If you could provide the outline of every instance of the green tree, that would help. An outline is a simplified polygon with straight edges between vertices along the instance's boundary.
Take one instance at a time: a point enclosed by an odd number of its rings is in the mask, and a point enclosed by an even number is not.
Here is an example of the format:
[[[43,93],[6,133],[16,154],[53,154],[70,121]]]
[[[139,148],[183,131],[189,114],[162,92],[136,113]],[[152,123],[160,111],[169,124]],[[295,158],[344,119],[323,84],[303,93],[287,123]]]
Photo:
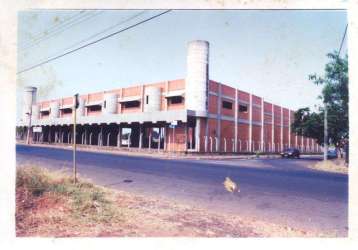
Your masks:
[[[328,136],[332,143],[337,143],[343,138],[348,138],[349,129],[348,110],[348,57],[346,54],[344,58],[339,57],[338,52],[335,52],[327,54],[329,61],[325,67],[325,72],[324,76],[319,76],[316,74],[309,75],[309,79],[313,81],[315,85],[323,85],[322,93],[318,98],[327,105],[328,119]],[[311,112],[309,108],[302,108],[295,112],[295,118],[291,129],[297,134],[313,138],[315,138],[317,142],[321,144],[323,143],[324,114],[323,105],[315,112]]]

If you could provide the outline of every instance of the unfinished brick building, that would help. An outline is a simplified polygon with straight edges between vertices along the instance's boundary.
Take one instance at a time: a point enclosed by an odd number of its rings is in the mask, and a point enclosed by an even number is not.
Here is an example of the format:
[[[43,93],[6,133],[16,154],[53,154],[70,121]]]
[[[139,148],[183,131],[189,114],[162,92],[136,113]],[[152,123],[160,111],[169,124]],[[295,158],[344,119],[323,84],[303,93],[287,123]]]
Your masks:
[[[94,93],[80,95],[78,108],[76,112],[77,120],[77,133],[76,140],[78,144],[116,147],[143,148],[168,151],[223,152],[253,152],[257,151],[272,152],[278,152],[288,147],[296,147],[305,152],[318,152],[320,148],[313,139],[295,135],[291,130],[290,125],[293,120],[294,111],[267,102],[261,97],[231,87],[209,79],[209,43],[205,41],[193,41],[188,44],[187,67],[187,75],[185,79],[173,80]],[[68,97],[55,100],[36,102],[36,87],[27,87],[24,94],[23,117],[17,135],[18,139],[25,139],[27,135],[27,130],[29,126],[36,129],[30,130],[30,137],[34,143],[71,143],[73,139],[73,97]]]

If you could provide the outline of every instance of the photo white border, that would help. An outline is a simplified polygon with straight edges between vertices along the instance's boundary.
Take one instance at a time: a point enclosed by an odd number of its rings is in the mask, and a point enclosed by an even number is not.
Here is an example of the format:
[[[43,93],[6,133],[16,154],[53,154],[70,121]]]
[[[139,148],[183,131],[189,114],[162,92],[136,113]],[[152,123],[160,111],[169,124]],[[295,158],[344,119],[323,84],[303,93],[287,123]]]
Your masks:
[[[0,153],[1,157],[0,198],[0,249],[27,249],[31,247],[38,249],[77,249],[82,248],[90,249],[107,248],[138,249],[211,249],[226,248],[231,249],[240,247],[266,249],[270,247],[296,249],[308,248],[321,249],[352,248],[357,245],[358,233],[358,198],[357,194],[358,182],[358,156],[357,152],[358,144],[358,125],[357,112],[352,107],[358,108],[358,90],[357,86],[358,76],[358,1],[318,0],[314,1],[294,0],[249,0],[245,1],[221,0],[199,0],[195,1],[181,0],[176,1],[142,0],[121,1],[109,0],[79,0],[75,1],[33,0],[29,1],[21,0],[2,0],[0,11],[0,91],[0,109],[3,114],[0,118]],[[350,82],[349,86],[350,102],[350,152],[349,189],[350,200],[349,209],[349,237],[338,239],[312,238],[250,238],[246,239],[218,238],[214,239],[196,238],[67,238],[15,238],[15,198],[14,194],[15,180],[15,134],[16,108],[16,54],[17,32],[17,11],[28,9],[348,9],[348,32],[349,70]]]

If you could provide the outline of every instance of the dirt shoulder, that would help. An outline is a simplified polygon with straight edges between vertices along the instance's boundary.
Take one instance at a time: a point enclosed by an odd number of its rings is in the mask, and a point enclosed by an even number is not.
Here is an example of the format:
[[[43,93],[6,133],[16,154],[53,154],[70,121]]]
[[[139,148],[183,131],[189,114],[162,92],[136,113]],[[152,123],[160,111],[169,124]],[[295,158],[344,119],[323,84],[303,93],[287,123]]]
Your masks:
[[[97,186],[85,181],[73,184],[71,178],[60,173],[37,168],[21,166],[17,173],[16,204],[16,230],[17,236],[67,237],[81,236],[94,237],[106,236],[131,237],[259,237],[314,237],[321,236],[326,237],[335,235],[322,235],[318,232],[308,232],[284,226],[226,214],[219,214],[201,208],[185,205],[172,200],[136,195],[126,192],[112,190]]]
[[[343,159],[337,158],[339,159],[334,159],[325,161],[321,161],[314,164],[308,165],[307,167],[312,169],[320,171],[324,171],[334,173],[344,174],[348,175],[349,169],[349,168],[345,163],[344,159]]]

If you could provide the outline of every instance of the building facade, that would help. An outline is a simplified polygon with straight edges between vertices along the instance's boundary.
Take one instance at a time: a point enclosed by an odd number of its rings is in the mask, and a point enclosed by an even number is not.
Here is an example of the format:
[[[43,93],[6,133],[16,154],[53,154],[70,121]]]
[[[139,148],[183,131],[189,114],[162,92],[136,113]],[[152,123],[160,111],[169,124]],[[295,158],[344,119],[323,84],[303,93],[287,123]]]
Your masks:
[[[304,152],[319,152],[320,148],[313,139],[296,135],[291,130],[290,125],[293,121],[294,111],[265,101],[262,97],[257,96],[209,79],[209,43],[205,41],[193,41],[188,43],[187,68],[187,74],[185,79],[172,80],[117,89],[95,93],[80,95],[76,116],[77,131],[76,140],[77,144],[104,146],[136,148],[144,148],[180,152],[254,152],[258,151],[267,152],[278,152],[289,147],[295,147]],[[33,142],[44,143],[71,143],[73,139],[73,109],[74,97],[67,97],[54,100],[36,102],[36,87],[26,87],[24,95],[23,116],[22,121],[17,126],[23,129],[18,131],[17,136],[20,140],[25,138],[29,127],[36,128],[31,131],[30,136]]]

